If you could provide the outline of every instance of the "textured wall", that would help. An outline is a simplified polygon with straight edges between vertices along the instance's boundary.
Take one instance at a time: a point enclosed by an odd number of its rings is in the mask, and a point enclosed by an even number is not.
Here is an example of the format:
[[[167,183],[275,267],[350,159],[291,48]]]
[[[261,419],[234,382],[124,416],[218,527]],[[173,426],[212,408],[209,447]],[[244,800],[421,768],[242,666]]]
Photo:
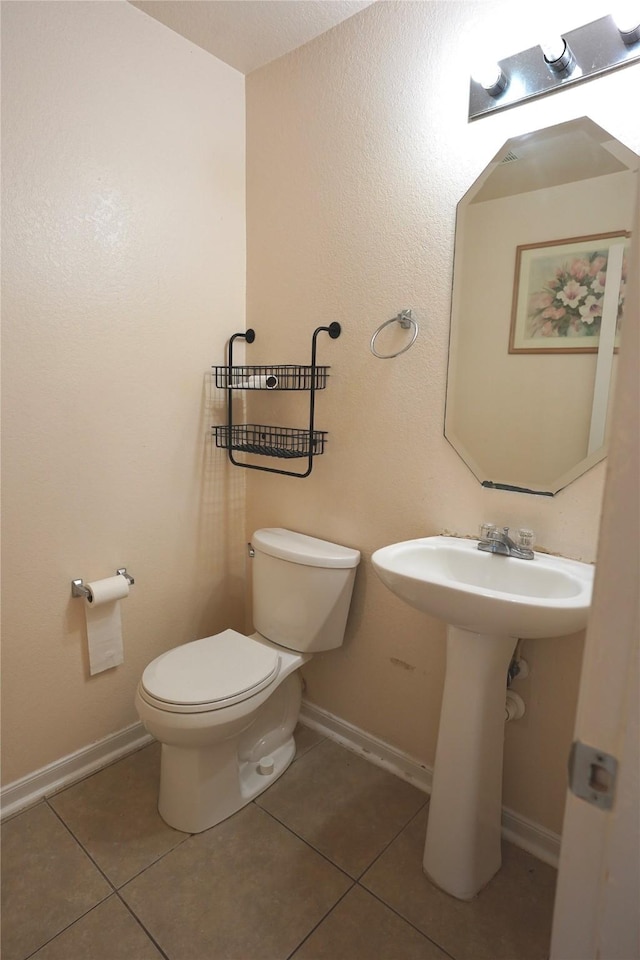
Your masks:
[[[482,490],[442,436],[455,204],[507,137],[585,114],[637,151],[640,142],[633,112],[639,81],[638,66],[470,125],[466,120],[469,51],[486,36],[498,40],[498,57],[534,43],[536,23],[552,6],[538,3],[519,24],[506,0],[477,3],[381,3],[248,79],[249,322],[259,332],[252,356],[277,362],[305,362],[312,328],[337,318],[345,329],[339,341],[320,340],[320,361],[332,364],[330,389],[318,396],[318,425],[330,431],[328,450],[305,481],[228,469],[206,440],[206,425],[223,414],[204,386],[208,364],[221,361],[225,341],[244,321],[244,78],[124,3],[7,3],[3,11],[4,507],[3,685],[5,781],[10,781],[134,721],[133,690],[145,662],[166,647],[242,621],[244,483],[249,482],[249,528],[276,523],[357,546],[363,553],[346,646],[316,659],[305,672],[311,700],[430,764],[433,760],[444,665],[444,626],[402,605],[376,580],[368,559],[374,548],[394,540],[440,532],[473,533],[481,519],[534,526],[545,547],[588,560],[594,559],[604,467],[595,469],[550,501]],[[533,673],[521,688],[529,708],[524,720],[507,728],[504,801],[522,814],[559,830],[582,647],[581,637],[524,644]],[[124,563],[138,580],[123,608],[126,665],[89,680],[80,601],[69,600],[70,579],[108,576]],[[379,322],[410,306],[422,325],[416,346],[396,361],[375,361],[367,345]],[[265,397],[267,423],[305,424],[304,399]],[[556,7],[561,30],[601,14],[591,0]]]
[[[247,77],[248,323],[257,330],[256,354],[274,361],[305,362],[313,327],[338,319],[345,328],[339,341],[320,341],[320,361],[331,364],[330,388],[318,397],[317,425],[329,431],[328,448],[306,481],[251,472],[248,477],[248,532],[261,525],[281,525],[360,548],[363,554],[345,647],[317,657],[305,670],[309,699],[431,765],[434,757],[444,666],[444,626],[402,604],[378,582],[368,560],[373,549],[393,541],[445,532],[473,534],[482,520],[533,527],[546,548],[589,562],[595,558],[604,466],[596,467],[551,500],[482,489],[443,436],[455,204],[508,137],[586,114],[636,151],[640,145],[637,122],[629,106],[637,98],[640,68],[636,66],[471,124],[467,123],[468,67],[473,50],[492,38],[501,57],[533,44],[549,4],[531,7],[519,23],[509,0],[479,3],[379,3],[323,36]],[[526,717],[506,730],[504,803],[528,818],[560,831],[565,790],[565,765],[573,724],[583,641],[583,636],[523,644],[532,676],[519,687],[527,703]],[[378,361],[369,352],[369,338],[380,322],[411,306],[422,328],[416,346],[396,360]],[[280,408],[271,397],[262,397],[259,415],[263,421],[305,425],[304,401],[296,397]],[[602,15],[598,3],[567,3],[554,9],[560,31]]]
[[[3,15],[3,386],[4,390],[3,469],[3,775],[11,781],[137,720],[132,697],[144,664],[171,645],[241,622],[243,558],[234,545],[243,543],[244,479],[213,457],[207,435],[211,402],[204,375],[211,363],[219,362],[230,331],[244,326],[244,77],[124,2],[4,4]],[[82,600],[70,600],[71,578],[95,579],[111,575],[125,564],[137,580],[122,608],[125,664],[89,679]]]

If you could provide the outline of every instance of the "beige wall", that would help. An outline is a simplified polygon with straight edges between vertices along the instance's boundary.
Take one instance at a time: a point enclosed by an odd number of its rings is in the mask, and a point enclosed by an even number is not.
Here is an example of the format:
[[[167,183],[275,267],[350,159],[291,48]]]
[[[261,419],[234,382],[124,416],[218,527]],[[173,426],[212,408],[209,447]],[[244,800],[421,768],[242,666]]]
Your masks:
[[[317,426],[330,431],[327,449],[307,481],[248,473],[248,532],[262,525],[281,525],[361,548],[363,555],[345,647],[317,657],[305,670],[309,700],[429,764],[433,763],[444,667],[444,626],[407,607],[378,583],[370,564],[370,552],[389,542],[443,532],[473,534],[482,520],[534,527],[539,545],[577,559],[595,559],[604,465],[595,468],[551,500],[482,489],[443,436],[443,426],[455,212],[456,203],[508,137],[586,114],[636,151],[640,146],[636,120],[629,106],[638,92],[640,68],[636,66],[471,124],[467,123],[469,60],[484,38],[498,38],[498,57],[531,45],[549,5],[535,5],[519,23],[512,2],[379,3],[327,34],[247,77],[248,323],[257,329],[262,355],[276,362],[305,362],[313,327],[338,319],[345,329],[339,341],[320,340],[320,362],[332,364],[330,386],[317,400]],[[583,643],[581,636],[522,644],[532,675],[519,686],[527,704],[527,716],[506,728],[505,804],[557,832],[561,828],[567,752],[572,733]],[[369,338],[379,324],[409,306],[422,326],[416,346],[396,360],[378,361],[369,352]],[[555,10],[560,31],[601,16],[599,4],[570,2]],[[292,396],[285,412],[289,423],[305,425],[304,400]],[[264,397],[260,416],[273,423],[270,397]]]
[[[162,649],[242,620],[245,482],[248,486],[248,529],[276,523],[356,546],[364,552],[345,648],[319,657],[306,670],[307,696],[324,708],[432,764],[444,668],[444,627],[397,601],[374,577],[368,557],[380,544],[438,532],[473,533],[481,520],[532,525],[546,548],[588,560],[595,558],[603,466],[591,471],[551,501],[482,489],[442,436],[455,204],[507,137],[585,114],[637,151],[640,143],[630,104],[638,87],[638,66],[469,125],[466,120],[469,49],[483,37],[510,34],[498,56],[531,44],[540,4],[518,23],[507,0],[478,3],[381,3],[248,79],[249,322],[259,332],[253,355],[276,362],[305,362],[313,327],[337,319],[345,330],[340,340],[320,339],[319,360],[332,365],[330,388],[318,397],[318,426],[330,430],[328,449],[306,481],[226,468],[222,452],[211,452],[206,427],[224,415],[204,384],[208,364],[222,361],[225,340],[244,325],[244,84],[243,77],[124,3],[10,3],[3,14],[4,280],[4,621],[3,644],[4,776],[7,783],[134,721],[133,692],[143,666]],[[533,675],[521,686],[529,712],[507,728],[505,802],[520,813],[559,831],[582,648],[582,636],[524,644]],[[70,579],[107,576],[124,563],[138,581],[123,606],[125,666],[88,679],[81,601],[69,600]],[[406,306],[413,308],[422,330],[413,349],[394,361],[375,361],[367,347],[374,328]],[[561,30],[602,14],[591,0],[563,4]],[[305,425],[305,397],[284,398],[284,423]]]
[[[8,783],[137,720],[133,705],[134,689],[146,662],[177,643],[242,621],[244,477],[212,454],[206,430],[215,410],[204,377],[211,363],[220,362],[228,334],[244,327],[245,270],[244,141],[244,77],[124,2],[6,3],[3,10],[3,330],[4,336],[3,523],[3,776]],[[89,679],[82,600],[70,600],[70,579],[108,577],[125,564],[137,580],[122,608],[125,665]]]

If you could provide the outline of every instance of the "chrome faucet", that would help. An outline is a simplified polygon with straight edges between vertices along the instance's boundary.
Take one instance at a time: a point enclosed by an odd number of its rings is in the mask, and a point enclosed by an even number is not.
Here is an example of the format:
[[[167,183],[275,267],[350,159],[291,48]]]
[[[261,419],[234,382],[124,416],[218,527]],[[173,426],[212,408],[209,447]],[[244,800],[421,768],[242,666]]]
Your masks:
[[[534,552],[532,548],[534,540],[534,534],[532,530],[522,528],[517,531],[517,542],[510,537],[509,527],[504,526],[501,531],[493,524],[482,524],[480,528],[480,539],[478,543],[478,549],[487,552],[529,560],[534,559]]]

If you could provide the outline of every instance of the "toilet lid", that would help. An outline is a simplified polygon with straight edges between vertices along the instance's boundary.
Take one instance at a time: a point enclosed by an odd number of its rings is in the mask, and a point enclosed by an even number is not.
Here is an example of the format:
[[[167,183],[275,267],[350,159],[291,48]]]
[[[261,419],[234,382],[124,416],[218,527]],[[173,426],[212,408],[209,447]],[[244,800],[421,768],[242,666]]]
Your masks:
[[[280,659],[276,650],[229,629],[216,635],[184,644],[161,655],[147,666],[142,677],[142,686],[153,698],[169,703],[187,705],[209,704],[232,698],[236,701],[245,699],[269,685],[279,671]]]

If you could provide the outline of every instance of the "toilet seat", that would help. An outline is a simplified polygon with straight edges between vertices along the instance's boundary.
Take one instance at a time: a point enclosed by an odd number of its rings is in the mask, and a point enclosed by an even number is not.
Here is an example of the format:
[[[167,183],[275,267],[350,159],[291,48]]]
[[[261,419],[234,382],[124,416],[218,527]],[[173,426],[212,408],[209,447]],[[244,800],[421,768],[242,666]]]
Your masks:
[[[166,711],[180,713],[204,712],[219,709],[247,699],[263,690],[273,682],[280,672],[281,658],[276,649],[228,628],[219,634],[179,646],[159,656],[146,667],[139,688],[140,696],[150,704]]]

